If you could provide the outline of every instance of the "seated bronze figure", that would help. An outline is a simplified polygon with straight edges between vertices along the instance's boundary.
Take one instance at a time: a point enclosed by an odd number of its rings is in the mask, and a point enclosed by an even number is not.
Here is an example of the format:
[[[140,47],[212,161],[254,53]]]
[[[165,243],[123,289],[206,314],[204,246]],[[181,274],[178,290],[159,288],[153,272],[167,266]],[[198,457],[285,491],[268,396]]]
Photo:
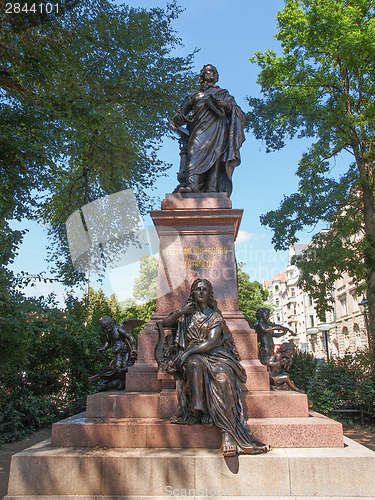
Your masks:
[[[170,314],[158,327],[172,329],[166,340],[167,347],[163,349],[161,345],[164,341],[164,335],[160,334],[160,342],[156,349],[158,364],[164,359],[162,366],[167,372],[175,374],[178,395],[179,413],[171,418],[171,423],[215,425],[222,431],[223,456],[232,456],[238,453],[258,454],[268,451],[270,447],[255,439],[245,421],[240,396],[240,383],[246,381],[246,374],[242,366],[231,335],[213,297],[213,290],[210,281],[198,279],[191,285],[191,292],[186,305],[180,310]]]

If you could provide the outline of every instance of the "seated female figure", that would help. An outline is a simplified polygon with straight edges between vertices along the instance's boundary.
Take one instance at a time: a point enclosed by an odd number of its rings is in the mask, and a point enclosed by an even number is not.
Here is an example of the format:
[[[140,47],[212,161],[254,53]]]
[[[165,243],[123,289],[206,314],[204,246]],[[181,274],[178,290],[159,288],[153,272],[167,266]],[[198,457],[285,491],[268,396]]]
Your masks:
[[[215,302],[211,282],[199,278],[192,284],[190,296],[185,306],[164,319],[162,326],[177,329],[174,341],[178,348],[178,355],[169,367],[169,371],[174,371],[182,382],[183,406],[181,413],[173,418],[173,423],[181,423],[215,425],[223,432],[223,455],[230,456],[238,453],[260,453],[268,451],[269,447],[255,439],[245,421],[240,396],[240,383],[246,381],[246,374],[241,364],[231,335]]]

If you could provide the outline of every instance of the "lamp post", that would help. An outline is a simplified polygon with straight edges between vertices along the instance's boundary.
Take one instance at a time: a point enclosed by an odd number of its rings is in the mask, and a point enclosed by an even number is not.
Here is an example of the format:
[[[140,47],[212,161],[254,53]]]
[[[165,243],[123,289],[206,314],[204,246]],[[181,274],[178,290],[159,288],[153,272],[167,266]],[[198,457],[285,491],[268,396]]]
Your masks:
[[[319,332],[323,332],[326,352],[327,361],[331,360],[330,359],[329,346],[329,337],[328,339],[329,332],[330,328],[331,330],[331,325],[326,323],[321,323],[323,324],[318,325],[318,330]]]

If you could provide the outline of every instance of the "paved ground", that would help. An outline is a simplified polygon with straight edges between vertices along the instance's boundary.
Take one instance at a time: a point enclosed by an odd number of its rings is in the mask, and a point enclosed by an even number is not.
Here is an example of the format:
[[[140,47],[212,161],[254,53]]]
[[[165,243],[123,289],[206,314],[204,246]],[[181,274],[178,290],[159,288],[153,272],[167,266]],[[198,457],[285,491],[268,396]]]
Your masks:
[[[50,428],[39,431],[23,440],[13,443],[3,445],[0,449],[0,500],[6,495],[7,489],[9,471],[11,456],[18,452],[50,437]],[[348,429],[349,428],[345,428],[344,433],[346,436],[375,451],[375,433],[373,427],[365,426]]]

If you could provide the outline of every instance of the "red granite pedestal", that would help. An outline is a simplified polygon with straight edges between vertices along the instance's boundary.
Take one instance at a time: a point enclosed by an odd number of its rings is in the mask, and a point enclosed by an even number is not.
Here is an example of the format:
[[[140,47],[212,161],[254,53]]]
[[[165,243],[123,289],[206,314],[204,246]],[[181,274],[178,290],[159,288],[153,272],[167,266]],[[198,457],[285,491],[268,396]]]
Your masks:
[[[96,394],[88,397],[86,413],[53,424],[51,443],[44,443],[13,457],[7,500],[47,499],[84,500],[124,498],[154,499],[171,494],[168,488],[174,485],[190,490],[206,484],[231,489],[233,495],[249,497],[297,498],[296,488],[308,487],[315,498],[335,497],[329,488],[331,483],[340,488],[354,488],[353,494],[337,495],[353,498],[370,497],[375,490],[370,472],[375,464],[375,454],[351,443],[344,449],[342,425],[309,410],[306,395],[290,391],[270,391],[268,372],[257,358],[257,337],[238,309],[238,302],[234,245],[243,212],[232,208],[230,201],[225,194],[203,195],[171,194],[163,200],[161,210],[151,212],[160,240],[158,291],[155,313],[138,339],[138,361],[128,372],[126,391]],[[272,446],[274,450],[264,455],[235,457],[224,460],[220,452],[220,432],[215,428],[169,424],[169,417],[177,410],[173,377],[159,372],[153,354],[157,339],[156,322],[185,305],[192,282],[199,277],[206,278],[212,282],[218,305],[230,329],[247,373],[247,381],[242,394],[244,409],[250,427],[256,437]],[[275,490],[269,491],[269,479],[272,475]],[[241,487],[253,492],[247,495],[241,493]],[[195,497],[208,495],[196,493]]]
[[[139,359],[127,376],[127,391],[160,391],[162,387],[161,380],[157,378],[157,367],[154,357],[154,350],[157,340],[156,322],[165,318],[169,313],[179,309],[186,304],[192,282],[199,277],[207,279],[212,283],[216,300],[230,330],[248,376],[246,386],[247,390],[269,390],[268,375],[266,368],[259,362],[257,355],[257,336],[238,309],[237,276],[234,243],[237,236],[242,216],[244,210],[232,209],[231,200],[223,193],[208,194],[167,194],[163,201],[161,210],[150,212],[160,239],[159,254],[158,285],[156,307],[156,311],[144,331],[140,333],[138,340]]]
[[[126,392],[105,393],[88,396],[87,414],[71,418],[54,425],[52,432],[52,445],[57,447],[72,446],[99,446],[127,448],[220,448],[220,432],[215,428],[210,429],[198,425],[193,427],[169,424],[169,417],[175,413],[177,403],[173,377],[167,374],[159,373],[154,354],[157,337],[156,323],[184,305],[189,295],[192,282],[198,278],[206,278],[212,283],[216,300],[230,330],[247,374],[247,381],[243,388],[242,400],[249,425],[257,438],[275,447],[343,447],[342,425],[308,410],[307,395],[288,391],[270,391],[269,376],[266,367],[261,364],[257,356],[257,335],[249,326],[238,307],[237,276],[234,244],[244,211],[232,208],[231,200],[223,193],[211,194],[167,194],[161,205],[161,210],[152,211],[151,215],[160,239],[156,311],[138,338],[138,361],[127,373]]]

